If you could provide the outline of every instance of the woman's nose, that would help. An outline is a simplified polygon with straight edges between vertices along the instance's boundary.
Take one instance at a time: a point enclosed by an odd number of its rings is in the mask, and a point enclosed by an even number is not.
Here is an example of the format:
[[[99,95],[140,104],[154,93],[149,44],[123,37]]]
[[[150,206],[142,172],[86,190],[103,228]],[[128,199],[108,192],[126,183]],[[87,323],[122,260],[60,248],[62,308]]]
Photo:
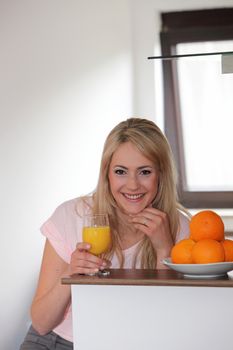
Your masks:
[[[138,189],[139,185],[138,180],[136,175],[130,175],[128,178],[127,184],[127,188],[131,190],[135,190]]]

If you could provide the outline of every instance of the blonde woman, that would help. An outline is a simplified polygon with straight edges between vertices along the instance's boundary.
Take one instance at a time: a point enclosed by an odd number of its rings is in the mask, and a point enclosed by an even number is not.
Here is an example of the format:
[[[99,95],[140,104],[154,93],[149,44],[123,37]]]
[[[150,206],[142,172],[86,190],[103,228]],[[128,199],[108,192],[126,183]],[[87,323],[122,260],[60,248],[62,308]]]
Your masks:
[[[58,207],[50,218],[41,228],[46,240],[38,285],[31,309],[32,325],[20,350],[32,349],[41,349],[41,346],[60,350],[73,348],[72,336],[71,301],[70,286],[60,284],[61,277],[65,275],[93,273],[110,266],[114,268],[140,268],[161,269],[165,268],[162,262],[163,258],[168,257],[173,244],[179,240],[189,235],[189,221],[186,215],[182,212],[182,208],[177,201],[176,182],[176,174],[170,147],[164,135],[153,122],[146,119],[132,118],[118,124],[109,134],[104,145],[98,184],[93,194],[82,198],[77,198],[64,203]],[[94,256],[89,251],[90,245],[82,242],[82,215],[89,213],[107,213],[109,217],[113,243],[109,253],[101,257]]]

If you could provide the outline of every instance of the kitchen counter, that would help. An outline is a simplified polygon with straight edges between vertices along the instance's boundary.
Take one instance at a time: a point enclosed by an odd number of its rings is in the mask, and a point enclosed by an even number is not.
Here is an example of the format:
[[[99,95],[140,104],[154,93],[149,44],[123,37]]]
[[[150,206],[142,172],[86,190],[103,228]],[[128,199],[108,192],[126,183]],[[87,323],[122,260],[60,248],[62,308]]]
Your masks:
[[[77,275],[71,277],[67,276],[62,279],[62,284],[70,284],[72,289],[72,306],[74,350],[134,350],[151,349],[168,350],[172,349],[187,350],[204,350],[208,349],[215,350],[232,350],[233,292],[229,287],[233,287],[233,281],[231,273],[223,278],[213,279],[194,279],[186,278],[172,270],[130,270],[112,269],[110,275],[105,277]]]
[[[93,276],[77,275],[65,277],[61,280],[63,284],[83,285],[128,285],[135,286],[139,285],[146,286],[189,286],[222,287],[233,287],[233,278],[229,274],[224,277],[209,279],[203,279],[195,278],[193,279],[184,277],[183,275],[174,271],[165,269],[161,270],[152,270],[138,269],[134,270],[130,269],[110,269],[110,275],[101,277],[97,276]]]

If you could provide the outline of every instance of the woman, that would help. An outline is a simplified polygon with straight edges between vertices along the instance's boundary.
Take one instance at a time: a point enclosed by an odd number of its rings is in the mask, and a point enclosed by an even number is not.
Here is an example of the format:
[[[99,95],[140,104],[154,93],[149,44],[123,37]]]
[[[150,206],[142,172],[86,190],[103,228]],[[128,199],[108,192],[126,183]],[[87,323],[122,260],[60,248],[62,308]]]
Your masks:
[[[114,268],[142,268],[161,269],[165,268],[162,262],[163,258],[168,257],[173,244],[179,240],[189,235],[189,222],[187,216],[181,213],[182,208],[177,201],[176,184],[176,175],[169,145],[165,137],[160,130],[152,121],[138,118],[132,118],[118,124],[110,133],[105,142],[102,158],[98,184],[95,192],[90,196],[71,200],[59,206],[51,217],[42,227],[41,231],[46,236],[46,240],[38,285],[31,308],[32,326],[20,350],[33,349],[40,349],[43,343],[49,350],[53,345],[55,349],[72,349],[71,291],[69,285],[60,285],[61,276],[65,275],[93,273],[110,266]],[[82,242],[82,219],[83,215],[90,212],[95,213],[105,213],[109,215],[113,244],[110,252],[101,258],[89,253],[90,245]]]

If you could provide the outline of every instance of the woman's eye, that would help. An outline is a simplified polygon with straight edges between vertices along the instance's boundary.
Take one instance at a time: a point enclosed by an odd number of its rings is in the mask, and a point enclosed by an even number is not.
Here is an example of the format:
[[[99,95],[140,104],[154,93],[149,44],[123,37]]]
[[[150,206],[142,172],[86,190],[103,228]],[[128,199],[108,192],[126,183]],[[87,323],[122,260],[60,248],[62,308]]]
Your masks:
[[[113,172],[115,172],[115,174],[120,175],[125,175],[126,171],[125,173],[125,170],[121,169],[117,169]]]
[[[151,174],[151,171],[149,170],[145,170],[147,169],[141,171],[142,176],[143,175],[147,175]]]

